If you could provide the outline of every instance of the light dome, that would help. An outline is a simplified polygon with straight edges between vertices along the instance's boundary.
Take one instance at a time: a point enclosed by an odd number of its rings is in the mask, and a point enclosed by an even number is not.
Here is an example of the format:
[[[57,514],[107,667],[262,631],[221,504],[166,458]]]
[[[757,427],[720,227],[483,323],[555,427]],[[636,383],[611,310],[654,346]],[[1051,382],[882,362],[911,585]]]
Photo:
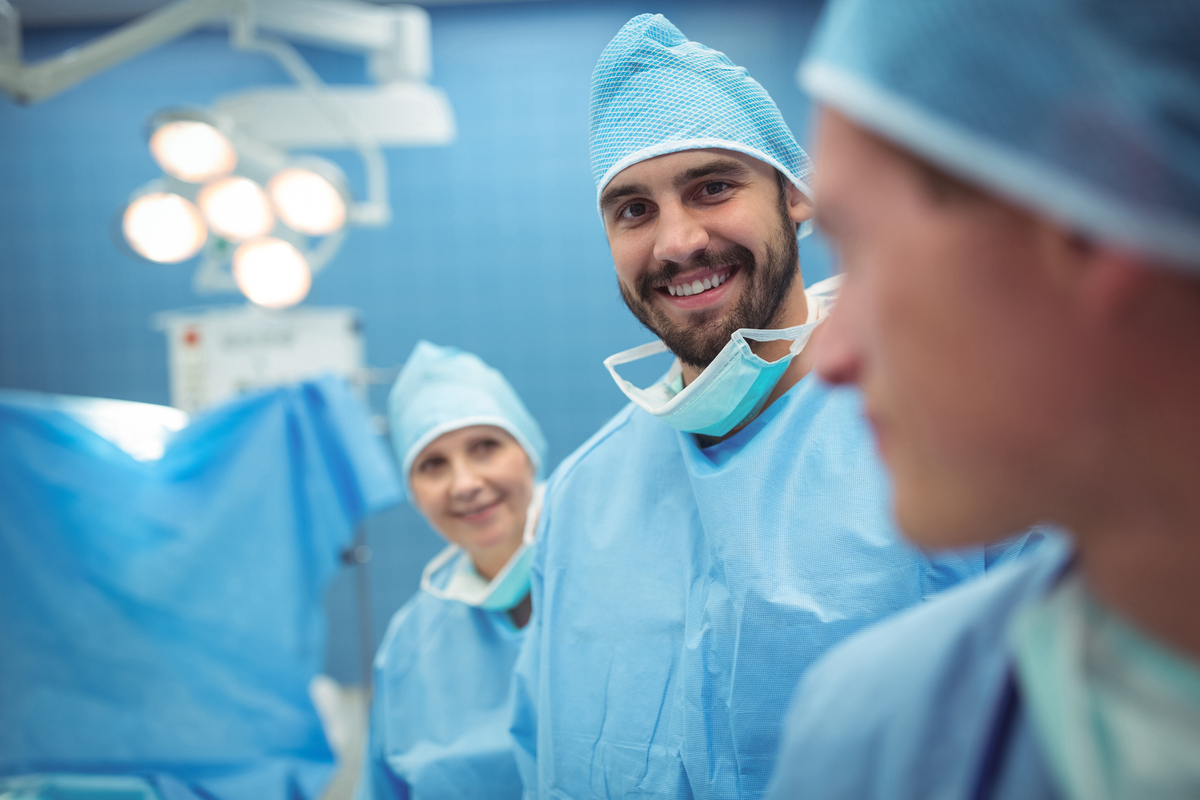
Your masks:
[[[288,167],[275,174],[268,183],[268,191],[281,219],[294,230],[312,236],[328,235],[341,229],[345,223],[347,214],[346,200],[342,192],[328,179],[312,170],[299,167]]]
[[[201,214],[194,204],[179,195],[165,192],[152,192],[136,198],[124,211],[121,228],[128,243],[142,257],[158,263],[177,263],[195,256],[203,246],[207,238],[207,229]]]
[[[273,237],[260,237],[241,244],[233,254],[233,274],[238,287],[247,298],[256,304],[267,308],[278,309],[290,307],[303,300],[311,287],[311,272],[306,259],[293,245]]]
[[[238,242],[268,234],[274,226],[274,216],[266,194],[260,185],[250,179],[239,176],[231,176],[217,179],[205,185],[197,197],[197,202],[204,217],[214,232],[229,241]]]
[[[237,165],[237,153],[229,137],[209,123],[193,120],[173,120],[162,124],[151,134],[149,146],[152,156],[165,172],[186,182],[200,183],[218,176],[230,173]]]

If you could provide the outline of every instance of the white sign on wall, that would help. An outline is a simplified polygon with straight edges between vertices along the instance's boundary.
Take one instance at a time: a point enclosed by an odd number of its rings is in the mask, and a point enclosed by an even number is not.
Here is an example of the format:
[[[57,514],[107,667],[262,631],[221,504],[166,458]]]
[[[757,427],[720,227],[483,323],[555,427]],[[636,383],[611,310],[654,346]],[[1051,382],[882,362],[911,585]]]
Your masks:
[[[167,333],[171,405],[189,413],[206,409],[248,391],[287,384],[330,373],[354,380],[361,376],[364,364],[364,345],[357,309],[306,307],[276,311],[250,305],[193,311],[165,312],[156,316],[156,325]]]

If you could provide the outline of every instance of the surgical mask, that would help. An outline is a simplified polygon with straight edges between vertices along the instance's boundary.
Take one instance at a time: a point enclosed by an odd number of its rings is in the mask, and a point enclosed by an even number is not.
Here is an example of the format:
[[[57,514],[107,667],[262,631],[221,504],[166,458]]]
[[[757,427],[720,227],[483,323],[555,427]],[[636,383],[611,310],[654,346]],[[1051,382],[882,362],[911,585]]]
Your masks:
[[[1048,761],[1064,793],[1074,800],[1114,800],[1118,798],[1151,798],[1169,800],[1200,797],[1200,665],[1164,648],[1104,609],[1091,598],[1078,574],[1067,577],[1044,602],[1023,611],[1009,632],[1016,651],[1020,685]]]
[[[713,361],[685,388],[682,384],[682,363],[677,359],[658,382],[646,389],[636,387],[616,373],[617,366],[666,352],[669,348],[661,341],[652,342],[611,356],[603,361],[619,387],[635,404],[678,430],[709,436],[723,436],[759,412],[795,356],[803,350],[816,326],[825,319],[827,296],[811,291],[808,295],[808,319],[805,324],[776,330],[738,329]],[[763,342],[777,340],[793,340],[788,353],[774,362],[768,362],[753,353],[748,340]]]
[[[489,611],[506,611],[517,605],[529,592],[534,536],[546,485],[539,484],[534,487],[533,497],[527,510],[522,543],[492,580],[488,581],[478,574],[468,554],[457,545],[451,544],[427,564],[423,571],[420,585],[421,589],[440,599],[460,602]],[[434,576],[457,557],[443,589],[433,584]]]

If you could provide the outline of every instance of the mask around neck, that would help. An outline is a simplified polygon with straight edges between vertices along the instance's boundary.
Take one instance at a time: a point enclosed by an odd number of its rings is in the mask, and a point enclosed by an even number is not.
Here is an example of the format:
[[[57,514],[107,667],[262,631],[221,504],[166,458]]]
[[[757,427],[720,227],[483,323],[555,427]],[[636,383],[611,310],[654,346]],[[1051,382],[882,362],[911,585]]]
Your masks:
[[[723,436],[758,413],[796,355],[802,351],[815,329],[826,317],[841,281],[841,275],[813,286],[806,293],[808,304],[808,319],[805,324],[781,329],[737,329],[717,356],[691,384],[681,388],[682,363],[677,359],[658,382],[647,388],[636,387],[618,374],[615,367],[668,351],[667,346],[660,340],[609,356],[604,363],[620,389],[639,407],[680,431],[714,437]],[[772,363],[752,353],[749,341],[765,342],[782,339],[792,341],[787,354]]]
[[[1047,598],[1022,610],[1014,619],[1009,632],[1016,659],[1019,684],[1047,760],[1064,794],[1072,800],[1118,800],[1122,798],[1149,798],[1175,800],[1200,797],[1200,664],[1158,643],[1099,604],[1091,596],[1078,573],[1067,576]]]

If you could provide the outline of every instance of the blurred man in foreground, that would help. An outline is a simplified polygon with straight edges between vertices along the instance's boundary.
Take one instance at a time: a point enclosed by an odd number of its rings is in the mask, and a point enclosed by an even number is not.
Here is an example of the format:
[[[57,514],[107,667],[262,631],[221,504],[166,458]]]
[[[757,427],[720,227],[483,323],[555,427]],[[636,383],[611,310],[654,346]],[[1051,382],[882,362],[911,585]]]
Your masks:
[[[771,796],[818,798],[1200,798],[1200,340],[1200,6],[1193,2],[914,0],[834,0],[800,74],[803,85],[821,104],[816,149],[817,219],[839,250],[847,278],[818,356],[817,369],[828,381],[861,385],[878,444],[895,481],[895,510],[905,534],[924,546],[985,544],[1036,522],[1056,522],[1071,531],[1071,543],[1050,548],[855,638],[814,666],[801,686]]]

